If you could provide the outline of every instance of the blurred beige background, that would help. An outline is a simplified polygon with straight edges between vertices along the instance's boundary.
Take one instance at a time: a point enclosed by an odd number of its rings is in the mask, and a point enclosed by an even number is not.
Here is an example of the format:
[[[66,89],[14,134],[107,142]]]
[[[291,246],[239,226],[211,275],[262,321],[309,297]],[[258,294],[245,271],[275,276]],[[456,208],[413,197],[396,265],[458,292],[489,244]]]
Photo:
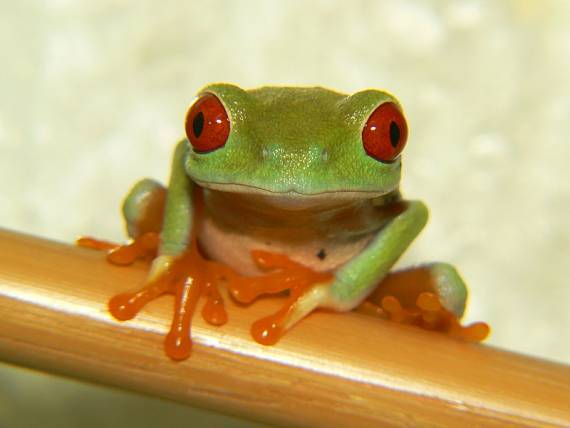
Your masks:
[[[122,196],[135,180],[146,175],[165,180],[174,143],[183,134],[183,116],[196,91],[210,81],[226,81],[249,87],[267,84],[321,85],[348,92],[370,87],[386,88],[398,96],[406,109],[410,125],[410,137],[404,159],[403,192],[408,196],[425,200],[431,209],[431,223],[399,264],[436,260],[449,261],[458,267],[472,289],[468,320],[486,320],[494,329],[489,344],[570,364],[570,292],[568,266],[570,251],[570,2],[521,0],[493,2],[480,0],[442,1],[256,1],[46,0],[0,1],[0,226],[69,242],[80,233],[120,240],[124,235],[118,209]],[[0,373],[0,426],[45,426],[123,426],[144,407],[138,427],[155,426],[165,417],[175,426],[206,420],[211,427],[239,424],[235,419],[195,411],[177,405],[2,367]]]

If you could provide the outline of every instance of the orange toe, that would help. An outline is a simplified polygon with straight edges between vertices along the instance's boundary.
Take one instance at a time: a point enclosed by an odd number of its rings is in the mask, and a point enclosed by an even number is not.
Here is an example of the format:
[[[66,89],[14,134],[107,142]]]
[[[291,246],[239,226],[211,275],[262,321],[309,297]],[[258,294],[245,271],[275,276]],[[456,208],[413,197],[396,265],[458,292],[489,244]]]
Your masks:
[[[386,315],[391,321],[409,325],[414,325],[424,329],[442,332],[451,337],[469,341],[479,342],[484,340],[490,332],[489,326],[483,322],[479,322],[466,326],[461,325],[460,320],[456,315],[444,308],[438,296],[433,293],[423,292],[417,298],[415,308],[403,308],[401,304],[397,298],[393,296],[387,296],[383,298],[381,307],[383,311],[382,315]]]
[[[182,360],[188,358],[192,350],[191,327],[191,322],[199,299],[204,296],[206,301],[201,314],[208,323],[218,326],[227,323],[228,317],[224,305],[223,299],[217,287],[218,282],[232,273],[229,269],[216,263],[203,259],[194,242],[187,252],[174,260],[168,271],[135,293],[123,293],[111,298],[108,304],[110,313],[117,319],[122,321],[132,319],[149,302],[164,294],[173,294],[175,298],[175,307],[170,330],[165,339],[164,346],[166,354],[174,360]],[[122,263],[133,258],[137,258],[151,251],[155,251],[157,240],[152,235],[143,236],[139,239],[112,252],[110,261],[114,263]]]
[[[82,236],[76,239],[76,245],[84,248],[88,248],[98,250],[107,251],[112,250],[120,246],[120,244],[115,243],[108,241],[100,240],[92,237],[86,236]]]
[[[269,345],[275,344],[286,331],[285,325],[299,298],[315,284],[331,281],[332,275],[328,272],[318,272],[304,266],[292,260],[288,256],[281,254],[276,254],[263,251],[251,251],[252,260],[261,268],[270,271],[268,274],[256,277],[248,277],[234,276],[229,278],[228,289],[231,296],[240,303],[250,303],[262,295],[275,294],[288,291],[289,295],[285,304],[278,312],[258,320],[253,323],[250,331],[253,338],[260,344]]]
[[[158,233],[152,232],[148,232],[134,239],[123,245],[90,237],[81,237],[76,240],[76,244],[81,247],[104,251],[107,251],[107,260],[112,263],[118,265],[129,265],[138,259],[144,258],[151,255],[155,255],[159,244],[159,237]]]

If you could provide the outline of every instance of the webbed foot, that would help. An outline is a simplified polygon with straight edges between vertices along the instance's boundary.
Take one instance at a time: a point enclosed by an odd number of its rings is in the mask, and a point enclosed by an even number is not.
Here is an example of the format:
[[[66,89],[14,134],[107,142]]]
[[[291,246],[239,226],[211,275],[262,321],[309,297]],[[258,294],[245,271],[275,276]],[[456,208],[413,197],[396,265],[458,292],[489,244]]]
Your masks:
[[[271,272],[266,275],[257,277],[246,277],[236,276],[229,278],[228,290],[234,299],[242,303],[249,303],[264,294],[276,294],[288,290],[289,294],[287,300],[281,309],[273,314],[258,320],[251,325],[251,336],[259,343],[266,345],[274,345],[290,327],[317,307],[319,302],[319,294],[326,288],[333,277],[330,273],[317,272],[298,263],[281,254],[275,254],[262,251],[252,251],[252,258],[257,265],[263,269]]]
[[[467,298],[467,287],[459,274],[453,266],[445,263],[431,263],[391,272],[386,276],[366,300],[358,307],[358,311],[388,319],[405,324],[414,325],[426,329],[439,331],[453,337],[473,341],[482,341],[488,336],[490,329],[488,325],[482,322],[475,323],[468,326],[462,326],[460,321],[465,309]]]
[[[158,233],[152,232],[147,232],[135,238],[131,239],[125,244],[119,244],[90,237],[81,237],[76,240],[76,244],[81,247],[94,249],[98,250],[107,251],[107,260],[112,263],[118,265],[129,265],[133,263],[138,259],[153,258],[156,254],[159,243],[159,237]]]
[[[444,308],[439,298],[436,294],[429,292],[421,292],[417,298],[415,303],[415,307],[403,307],[400,301],[394,296],[387,296],[383,297],[380,305],[379,305],[368,300],[362,303],[357,309],[358,312],[376,316],[403,324],[416,326],[428,330],[443,332],[451,337],[468,341],[479,342],[484,340],[490,332],[489,326],[483,322],[476,322],[465,326],[461,325],[459,316]]]
[[[204,321],[217,326],[225,324],[228,319],[223,300],[217,285],[221,279],[234,274],[229,269],[218,263],[205,259],[200,253],[194,241],[189,250],[179,257],[159,256],[154,259],[147,282],[144,287],[137,291],[128,293],[122,293],[111,298],[108,303],[109,312],[116,320],[125,321],[134,318],[147,303],[165,294],[175,295],[175,308],[170,330],[165,339],[164,345],[167,356],[175,360],[182,360],[188,358],[192,349],[191,330],[191,321],[199,299],[203,296],[207,299],[202,310]],[[114,264],[124,265],[133,263],[137,259],[156,254],[159,235],[147,233],[123,246],[90,238],[79,238],[78,245],[85,247],[108,251],[107,260]]]

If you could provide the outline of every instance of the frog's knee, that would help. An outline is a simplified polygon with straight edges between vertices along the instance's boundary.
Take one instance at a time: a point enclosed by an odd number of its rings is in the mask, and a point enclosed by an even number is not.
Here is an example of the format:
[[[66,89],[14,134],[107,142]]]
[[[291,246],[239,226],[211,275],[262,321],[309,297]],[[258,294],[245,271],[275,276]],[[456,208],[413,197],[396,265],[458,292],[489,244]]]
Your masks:
[[[159,182],[146,178],[136,183],[129,192],[123,203],[122,210],[129,236],[134,238],[148,232],[154,232],[159,233],[161,229],[167,190]]]
[[[445,308],[457,315],[459,317],[463,315],[465,309],[468,292],[465,283],[455,268],[451,265],[447,263],[435,263],[429,267],[430,269],[436,284],[437,292]]]

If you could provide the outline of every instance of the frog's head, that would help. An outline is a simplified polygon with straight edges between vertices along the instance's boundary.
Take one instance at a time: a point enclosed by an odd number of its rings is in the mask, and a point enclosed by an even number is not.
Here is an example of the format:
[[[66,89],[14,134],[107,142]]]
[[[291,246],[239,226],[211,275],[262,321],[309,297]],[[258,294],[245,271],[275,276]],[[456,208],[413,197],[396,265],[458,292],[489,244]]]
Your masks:
[[[201,90],[186,116],[186,131],[190,146],[186,164],[187,173],[197,183],[206,188],[239,193],[275,194],[288,197],[369,198],[389,193],[398,188],[401,168],[400,153],[406,142],[407,126],[398,101],[388,93],[377,90],[365,90],[349,96],[318,87],[264,87],[250,91],[226,84],[212,84]]]

